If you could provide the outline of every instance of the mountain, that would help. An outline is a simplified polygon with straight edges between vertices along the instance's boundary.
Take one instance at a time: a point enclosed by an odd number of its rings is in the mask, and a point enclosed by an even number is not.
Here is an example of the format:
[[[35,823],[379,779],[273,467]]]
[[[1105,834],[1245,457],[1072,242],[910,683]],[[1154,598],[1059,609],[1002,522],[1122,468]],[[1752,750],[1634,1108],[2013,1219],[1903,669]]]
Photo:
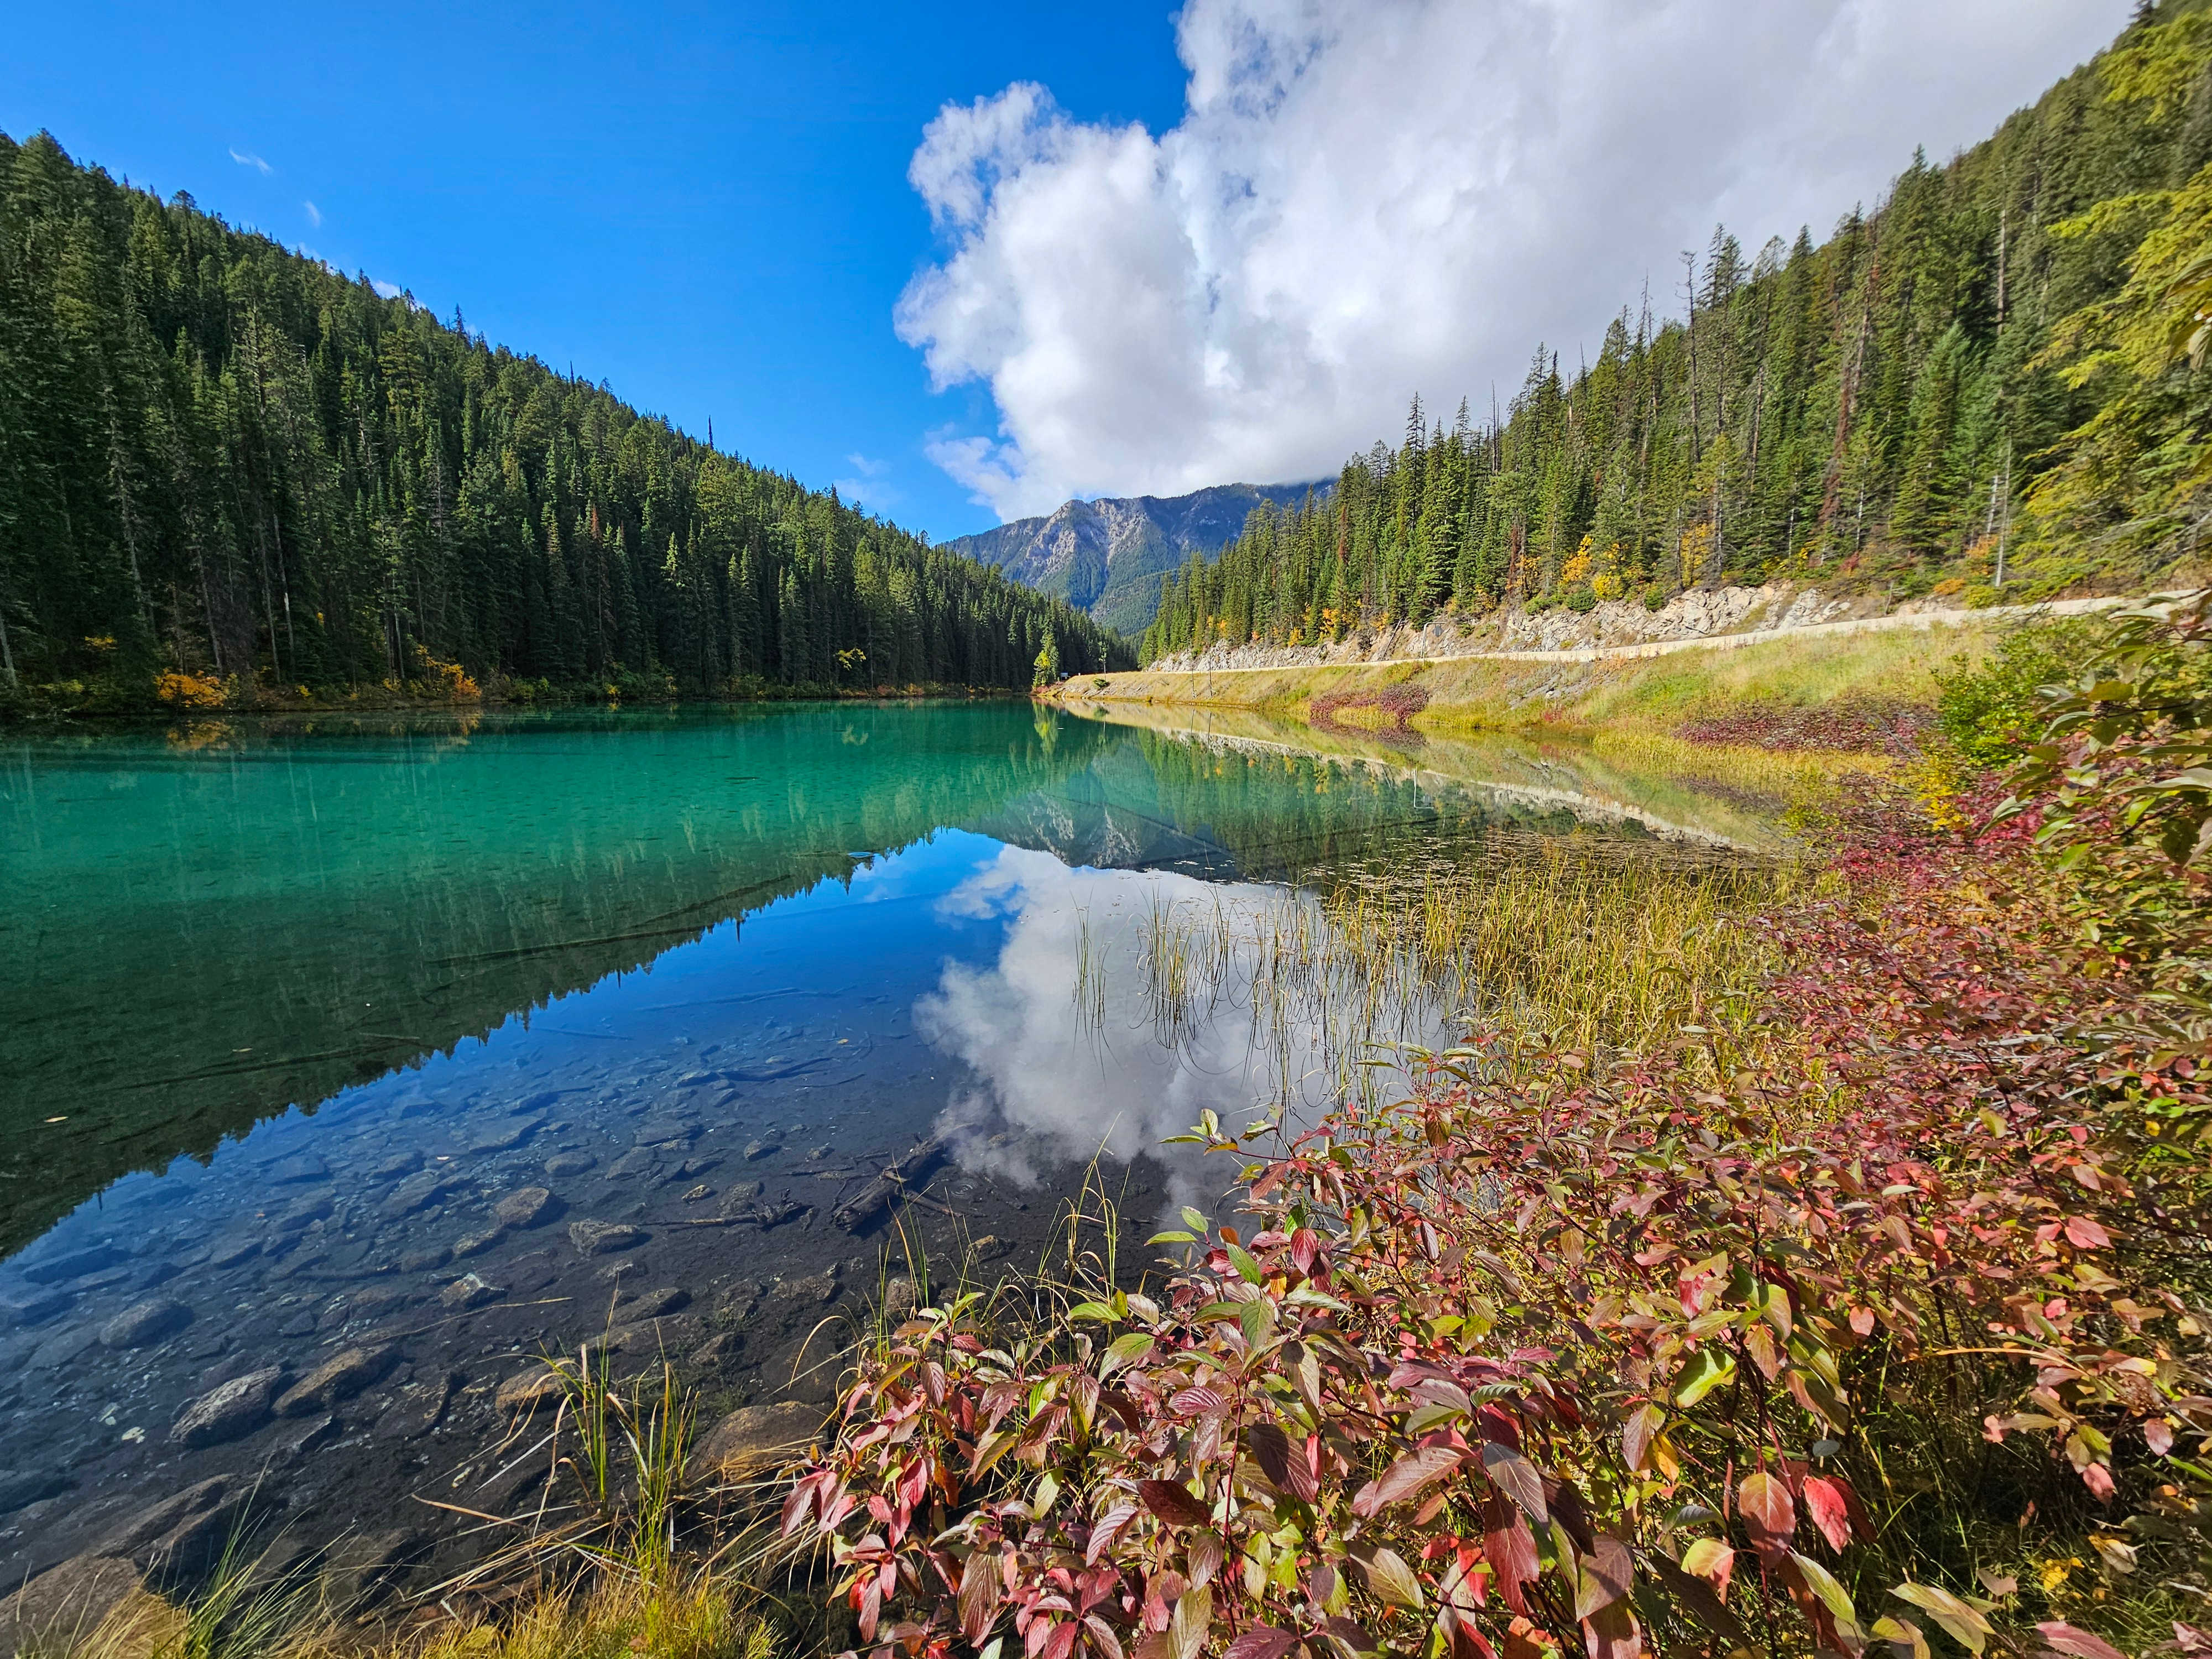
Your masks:
[[[1584,368],[1540,345],[1504,418],[1437,422],[1415,403],[1399,449],[1381,445],[1346,465],[1326,512],[1264,515],[1216,558],[1179,571],[1142,646],[1147,658],[1227,642],[1298,644],[1505,605],[1592,607],[1634,595],[1656,610],[1684,588],[1785,579],[1899,599],[1956,595],[1964,603],[2201,583],[2212,506],[2212,6],[2201,0],[2145,3],[2109,49],[2007,118],[1990,137],[1940,164],[1916,154],[1871,211],[1848,213],[1822,242],[1806,231],[1751,252],[1717,229],[1698,265],[1686,317],[1662,321],[1624,307]]]
[[[537,689],[706,695],[937,683],[1026,688],[1041,655],[1078,672],[1129,661],[1127,645],[1082,612],[776,472],[723,453],[613,396],[395,297],[198,210],[186,194],[166,201],[74,161],[43,132],[19,145],[0,134],[0,702],[129,707],[161,695],[186,704],[254,700],[257,688],[331,689],[495,677]]]
[[[998,568],[1029,587],[1068,602],[1110,628],[1133,637],[1150,625],[1158,607],[1161,577],[1194,555],[1208,557],[1239,536],[1251,511],[1264,504],[1288,509],[1301,504],[1310,489],[1326,493],[1331,485],[1322,484],[1222,484],[1171,498],[1148,496],[1068,501],[1049,516],[1024,519],[941,544],[947,550]]]

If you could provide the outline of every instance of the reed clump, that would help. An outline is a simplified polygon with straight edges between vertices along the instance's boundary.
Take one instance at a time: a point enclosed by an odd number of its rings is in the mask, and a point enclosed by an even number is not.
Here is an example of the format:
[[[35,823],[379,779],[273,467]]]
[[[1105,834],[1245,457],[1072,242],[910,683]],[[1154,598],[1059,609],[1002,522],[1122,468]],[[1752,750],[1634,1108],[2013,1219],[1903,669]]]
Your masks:
[[[1658,849],[1496,835],[1453,855],[1370,872],[1345,872],[1320,892],[1283,890],[1261,901],[1220,897],[1156,905],[1141,928],[1142,984],[1155,1040],[1170,1048],[1239,1009],[1249,1018],[1254,1049],[1273,1056],[1279,1109],[1297,1104],[1319,1084],[1328,1097],[1373,1097],[1378,1053],[1435,1046],[1475,1022],[1510,1026],[1599,1057],[1635,1051],[1757,984],[1775,967],[1774,943],[1754,918],[1797,892],[1808,879],[1796,865],[1657,855]]]

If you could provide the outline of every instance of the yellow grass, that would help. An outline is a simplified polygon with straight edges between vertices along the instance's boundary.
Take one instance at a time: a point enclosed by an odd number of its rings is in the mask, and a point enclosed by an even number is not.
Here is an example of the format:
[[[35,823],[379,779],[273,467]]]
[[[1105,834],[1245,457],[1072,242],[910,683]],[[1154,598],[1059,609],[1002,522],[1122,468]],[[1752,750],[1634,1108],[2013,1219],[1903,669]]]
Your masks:
[[[2000,624],[1968,624],[1775,641],[1739,649],[1689,649],[1659,657],[1577,663],[1448,659],[1429,664],[1290,668],[1207,674],[1141,671],[1072,683],[1062,694],[1072,705],[1142,702],[1235,707],[1304,719],[1314,698],[1334,693],[1363,693],[1410,683],[1428,692],[1428,707],[1410,722],[1417,730],[1443,733],[1541,726],[1555,729],[1636,725],[1661,729],[1708,714],[1758,705],[1814,707],[1840,700],[1875,699],[1926,704],[1936,696],[1936,673],[1961,656],[1975,660],[1988,650]]]
[[[727,1584],[706,1575],[656,1585],[631,1578],[607,1577],[588,1593],[544,1592],[521,1597],[497,1620],[461,1618],[385,1636],[342,1627],[319,1615],[309,1598],[295,1597],[280,1616],[219,1621],[197,1616],[145,1591],[127,1597],[90,1632],[70,1633],[26,1650],[26,1659],[769,1659],[775,1650],[771,1630]]]

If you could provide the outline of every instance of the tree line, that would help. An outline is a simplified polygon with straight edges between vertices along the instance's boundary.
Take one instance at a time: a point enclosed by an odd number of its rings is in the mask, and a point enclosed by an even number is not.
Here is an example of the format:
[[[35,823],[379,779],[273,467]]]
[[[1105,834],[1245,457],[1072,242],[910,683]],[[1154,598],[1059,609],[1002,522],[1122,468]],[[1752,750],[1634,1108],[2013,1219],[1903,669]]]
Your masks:
[[[1086,617],[794,479],[720,453],[594,386],[489,343],[456,313],[451,322],[199,210],[184,192],[166,202],[71,159],[44,132],[20,144],[0,134],[0,692],[76,678],[150,682],[158,672],[291,688],[402,682],[451,663],[475,676],[705,694],[776,686],[1029,685],[1041,658],[1079,672],[1127,664],[1127,645]]]
[[[1449,429],[1414,400],[1401,444],[1351,459],[1334,490],[1286,512],[1261,508],[1215,564],[1195,559],[1164,579],[1159,614],[1142,641],[1146,659],[1223,641],[1304,642],[1516,603],[1536,609],[1640,595],[1654,609],[1686,587],[1788,576],[1920,593],[2052,592],[2090,578],[2142,582],[2197,561],[2212,490],[2212,378],[2204,363],[2212,301],[2212,18],[2203,0],[2144,5],[2112,47],[1944,167],[1917,155],[1875,210],[1850,213],[1826,241],[1773,240],[1751,256],[1724,228],[1681,264],[1678,315],[1655,322],[1650,294],[1611,321],[1595,359],[1563,368],[1558,352],[1540,347],[1505,410],[1459,409]]]

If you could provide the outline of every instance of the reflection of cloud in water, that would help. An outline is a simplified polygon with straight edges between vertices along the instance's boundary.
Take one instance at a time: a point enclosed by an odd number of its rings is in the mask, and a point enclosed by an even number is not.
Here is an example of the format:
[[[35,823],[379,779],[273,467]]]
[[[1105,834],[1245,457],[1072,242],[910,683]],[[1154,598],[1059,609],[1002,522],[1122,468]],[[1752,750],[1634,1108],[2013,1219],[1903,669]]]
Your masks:
[[[1038,1160],[1086,1160],[1101,1151],[1121,1161],[1148,1153],[1167,1163],[1178,1202],[1233,1174],[1224,1159],[1201,1173],[1197,1149],[1160,1146],[1212,1108],[1234,1129],[1287,1100],[1291,1120],[1310,1117],[1334,1097],[1342,1069],[1341,1018],[1319,988],[1254,993],[1261,940],[1311,901],[1272,886],[1207,884],[1170,872],[1071,869],[1045,854],[1010,848],[939,902],[956,914],[1010,919],[998,963],[984,969],[948,963],[937,991],[916,1002],[916,1026],[929,1041],[972,1068],[979,1085],[956,1098],[939,1122],[966,1165],[1031,1183]],[[1163,1020],[1162,921],[1192,946],[1181,1020]],[[1432,1015],[1376,1035],[1428,1042],[1439,1028]]]

